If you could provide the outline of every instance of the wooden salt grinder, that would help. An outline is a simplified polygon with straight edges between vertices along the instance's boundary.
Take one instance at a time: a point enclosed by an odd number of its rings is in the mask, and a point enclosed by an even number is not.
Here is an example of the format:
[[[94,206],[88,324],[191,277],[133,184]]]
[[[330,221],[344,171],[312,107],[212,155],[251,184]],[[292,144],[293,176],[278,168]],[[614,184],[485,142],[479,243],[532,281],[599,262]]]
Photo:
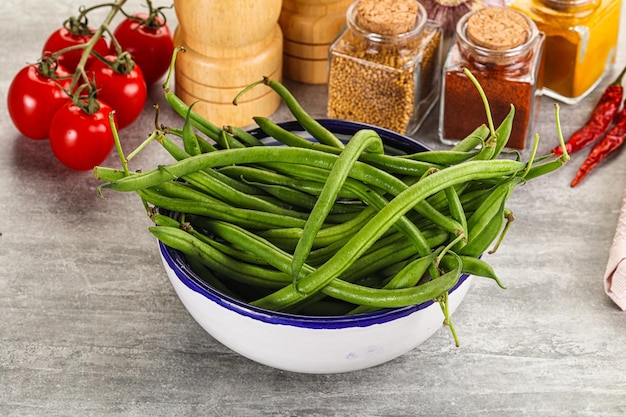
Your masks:
[[[175,92],[187,105],[196,102],[194,110],[216,125],[248,126],[253,123],[252,116],[269,116],[276,111],[281,99],[269,87],[259,86],[244,94],[236,106],[231,102],[243,88],[267,76],[282,82],[282,64],[283,42],[282,32],[278,22],[282,0],[173,0],[179,24],[174,33],[175,44],[183,46],[187,52],[178,54],[175,69]]]
[[[279,22],[283,32],[284,42],[284,60],[283,69],[285,78],[309,84],[325,84],[328,79],[328,49],[345,24],[347,7],[355,0],[283,0],[283,4]]]

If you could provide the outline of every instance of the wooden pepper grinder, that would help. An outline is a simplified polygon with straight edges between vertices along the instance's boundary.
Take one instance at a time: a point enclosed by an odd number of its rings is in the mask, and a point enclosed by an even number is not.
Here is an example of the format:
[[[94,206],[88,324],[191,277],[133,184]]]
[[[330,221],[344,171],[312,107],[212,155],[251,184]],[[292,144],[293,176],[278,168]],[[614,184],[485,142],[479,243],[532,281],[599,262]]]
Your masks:
[[[244,94],[235,106],[232,101],[242,89],[265,76],[282,81],[282,69],[283,37],[278,21],[282,0],[173,0],[179,24],[174,33],[175,44],[185,47],[186,52],[178,54],[175,69],[175,92],[187,105],[196,102],[193,109],[216,125],[249,126],[254,116],[270,116],[280,106],[280,97],[268,87],[259,86]]]
[[[341,31],[346,22],[346,10],[354,0],[283,0],[282,11],[280,15],[279,22],[283,32],[284,42],[284,60],[283,69],[285,77],[295,81],[311,84],[325,84],[328,79],[328,50],[330,45]]]

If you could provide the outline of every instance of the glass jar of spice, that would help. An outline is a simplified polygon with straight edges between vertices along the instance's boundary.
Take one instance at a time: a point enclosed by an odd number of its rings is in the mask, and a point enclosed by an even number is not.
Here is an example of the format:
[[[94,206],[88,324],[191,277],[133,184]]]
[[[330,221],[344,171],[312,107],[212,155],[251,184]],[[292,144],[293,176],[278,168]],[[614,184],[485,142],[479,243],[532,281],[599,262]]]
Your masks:
[[[545,52],[544,94],[569,104],[575,104],[581,100],[598,85],[615,61],[620,19],[621,0],[513,0],[509,6],[528,15],[546,35]]]
[[[487,123],[487,118],[480,94],[464,71],[466,67],[479,82],[489,102],[492,117],[495,124],[504,119],[514,105],[515,111],[512,133],[506,147],[514,149],[525,149],[526,140],[534,124],[534,116],[540,104],[542,84],[543,61],[542,56],[544,36],[527,16],[520,12],[506,7],[487,7],[467,14],[460,19],[457,25],[455,43],[450,50],[444,64],[439,123],[439,136],[444,143],[452,144],[462,139],[478,126]]]
[[[360,0],[350,5],[347,11],[347,26],[332,44],[329,49],[328,116],[371,124],[406,134],[414,133],[418,129],[438,98],[440,89],[442,53],[441,44],[442,35],[440,27],[428,20],[424,7],[416,0]]]

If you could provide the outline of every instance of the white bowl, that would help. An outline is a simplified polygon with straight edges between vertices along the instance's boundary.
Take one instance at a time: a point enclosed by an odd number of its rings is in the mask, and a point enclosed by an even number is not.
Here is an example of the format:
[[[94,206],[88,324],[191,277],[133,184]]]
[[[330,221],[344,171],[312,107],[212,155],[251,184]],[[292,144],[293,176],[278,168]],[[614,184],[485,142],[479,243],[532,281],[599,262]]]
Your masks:
[[[191,316],[216,340],[241,355],[259,363],[283,370],[304,373],[336,373],[354,371],[382,364],[408,352],[425,341],[443,326],[444,316],[438,303],[430,301],[418,305],[349,316],[315,317],[280,313],[256,308],[225,295],[206,284],[188,265],[181,253],[159,242],[160,255],[172,286]],[[394,148],[406,151],[417,151],[427,149],[417,141],[387,130],[375,128],[387,144]],[[456,310],[470,287],[473,277],[463,274],[456,286],[449,291],[449,309],[450,315]],[[371,126],[350,122],[331,120],[319,120],[335,133],[350,135],[362,128]],[[282,126],[297,130],[297,124],[286,123]]]

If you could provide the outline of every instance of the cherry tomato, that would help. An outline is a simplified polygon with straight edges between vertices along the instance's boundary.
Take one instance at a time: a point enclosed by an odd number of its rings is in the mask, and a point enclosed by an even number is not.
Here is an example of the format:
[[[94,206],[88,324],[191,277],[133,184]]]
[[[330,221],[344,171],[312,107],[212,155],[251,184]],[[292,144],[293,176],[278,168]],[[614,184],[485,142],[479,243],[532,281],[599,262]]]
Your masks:
[[[89,73],[93,74],[98,99],[106,103],[116,111],[117,122],[120,129],[128,126],[134,122],[139,116],[143,110],[147,97],[147,89],[142,72],[139,66],[135,65],[130,71],[124,68],[120,71],[128,71],[127,73],[116,72],[114,68],[101,60],[97,60],[88,69]],[[117,56],[110,55],[103,57],[112,64],[116,62]]]
[[[86,44],[92,37],[92,35],[80,34],[82,35],[76,35],[66,28],[63,27],[58,29],[50,35],[44,45],[43,50],[44,55],[48,55],[74,45]],[[83,52],[82,48],[62,54],[58,58],[58,63],[72,73],[75,71]],[[93,51],[97,52],[102,55],[108,54],[109,48],[105,38],[100,38],[94,46]],[[88,66],[96,59],[92,54],[87,61],[86,66]]]
[[[114,146],[114,140],[112,130],[110,126],[109,117],[112,108],[105,103],[99,102],[100,107],[94,114],[88,114],[71,101],[60,108],[55,114],[51,122],[49,143],[53,152],[59,161],[69,168],[82,171],[91,169],[105,160]]]
[[[168,70],[170,63],[174,47],[172,36],[169,28],[162,17],[156,16],[149,25],[135,19],[147,21],[149,15],[140,13],[133,16],[137,19],[127,18],[120,22],[114,31],[114,35],[123,50],[128,51],[142,70],[147,85],[153,84],[160,80]]]
[[[32,64],[21,69],[11,82],[7,96],[7,105],[10,116],[16,128],[25,136],[32,139],[44,139],[48,138],[51,120],[56,111],[70,99],[64,91],[69,85],[70,79],[57,79],[44,75],[40,70],[39,64]],[[58,66],[54,72],[56,77],[69,77],[70,73]]]

